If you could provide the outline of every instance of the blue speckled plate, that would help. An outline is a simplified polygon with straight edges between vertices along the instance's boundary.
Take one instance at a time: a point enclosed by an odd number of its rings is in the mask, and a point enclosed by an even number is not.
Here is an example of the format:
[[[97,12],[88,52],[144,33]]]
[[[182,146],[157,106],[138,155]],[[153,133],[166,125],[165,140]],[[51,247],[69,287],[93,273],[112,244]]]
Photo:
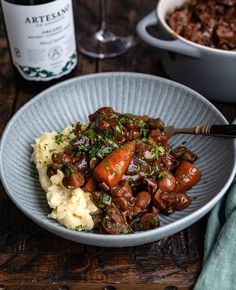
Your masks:
[[[222,115],[211,103],[194,91],[180,84],[155,76],[133,73],[101,73],[75,78],[61,83],[46,90],[38,95],[21,108],[10,121],[5,130],[2,137],[0,151],[0,174],[3,185],[10,198],[22,212],[39,225],[57,235],[78,242],[98,246],[117,247],[132,246],[151,242],[173,234],[187,227],[198,220],[216,204],[224,194],[232,181],[235,173],[235,147],[234,140],[230,139],[196,136],[179,135],[173,138],[172,144],[179,144],[183,141],[187,141],[187,146],[199,156],[196,165],[203,173],[201,181],[189,192],[194,198],[192,204],[186,209],[169,216],[160,215],[161,227],[157,229],[126,235],[115,236],[68,230],[53,220],[46,217],[49,211],[45,195],[37,179],[29,175],[33,167],[30,161],[32,150],[31,145],[36,137],[47,131],[55,130],[59,132],[65,127],[76,121],[88,121],[87,116],[102,106],[111,106],[117,111],[161,117],[167,126],[172,124],[178,127],[191,126],[208,123],[227,124],[226,120]]]

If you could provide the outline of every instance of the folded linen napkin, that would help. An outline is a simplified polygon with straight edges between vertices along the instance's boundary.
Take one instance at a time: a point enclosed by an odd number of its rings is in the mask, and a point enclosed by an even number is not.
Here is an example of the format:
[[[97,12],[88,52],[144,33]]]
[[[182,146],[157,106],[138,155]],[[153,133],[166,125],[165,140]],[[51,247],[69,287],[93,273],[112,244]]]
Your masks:
[[[232,290],[236,289],[236,177],[224,197],[210,212],[209,216],[206,233],[204,249],[204,256],[202,270],[195,285],[194,290]]]

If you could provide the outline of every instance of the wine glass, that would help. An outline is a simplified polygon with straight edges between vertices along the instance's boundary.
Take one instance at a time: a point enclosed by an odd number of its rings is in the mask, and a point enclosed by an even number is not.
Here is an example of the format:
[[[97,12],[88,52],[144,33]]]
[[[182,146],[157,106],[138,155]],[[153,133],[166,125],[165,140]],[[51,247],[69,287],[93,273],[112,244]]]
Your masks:
[[[94,33],[85,33],[79,37],[79,48],[82,53],[93,58],[99,58],[101,59],[114,57],[122,54],[126,52],[133,44],[133,36],[119,36],[109,30],[107,26],[106,15],[107,17],[106,8],[106,0],[99,0],[100,19],[99,24],[99,29]]]

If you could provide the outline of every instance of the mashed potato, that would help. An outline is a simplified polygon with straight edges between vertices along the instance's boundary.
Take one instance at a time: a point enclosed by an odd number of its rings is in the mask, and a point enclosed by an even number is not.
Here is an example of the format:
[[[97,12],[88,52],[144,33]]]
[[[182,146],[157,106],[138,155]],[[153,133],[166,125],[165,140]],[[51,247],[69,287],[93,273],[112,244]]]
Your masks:
[[[84,192],[81,188],[69,189],[63,186],[62,181],[64,175],[62,171],[58,170],[56,175],[54,175],[49,179],[46,173],[48,165],[52,164],[52,160],[51,158],[52,154],[63,150],[75,136],[72,131],[73,127],[69,127],[64,129],[61,134],[54,132],[49,133],[47,132],[38,138],[34,139],[36,144],[32,145],[34,150],[32,156],[32,160],[35,164],[38,171],[40,184],[46,193],[47,200],[50,207],[53,209],[49,217],[54,219],[69,229],[86,230],[90,230],[94,227],[94,223],[90,213],[94,212],[98,209],[92,201],[90,193]]]

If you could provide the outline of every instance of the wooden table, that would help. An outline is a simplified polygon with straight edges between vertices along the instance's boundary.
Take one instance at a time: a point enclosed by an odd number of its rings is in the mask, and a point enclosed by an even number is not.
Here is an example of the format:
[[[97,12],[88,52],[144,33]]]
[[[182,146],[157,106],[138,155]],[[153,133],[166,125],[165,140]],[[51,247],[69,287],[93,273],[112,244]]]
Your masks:
[[[10,200],[0,185],[0,290],[7,289],[56,289],[60,290],[79,289],[113,290],[130,289],[163,289],[167,290],[182,289],[191,289],[200,271],[203,252],[203,246],[206,217],[185,230],[168,238],[156,242],[141,246],[126,248],[101,248],[83,245],[68,241],[53,235],[34,224],[20,212]],[[94,60],[80,55],[79,65],[77,71],[77,75],[108,71],[133,71],[165,76],[161,68],[157,51],[153,48],[143,43],[137,38],[137,45],[125,55],[113,59],[101,60]],[[33,97],[20,89],[15,87],[12,73],[12,69],[3,27],[2,19],[0,19],[0,96],[1,100],[0,111],[0,134],[2,133],[10,117],[26,102]],[[155,0],[124,0],[116,1],[108,1],[108,18],[111,23],[118,23],[123,26],[129,18],[129,29],[135,31],[136,22],[157,6]],[[97,6],[94,0],[75,1],[78,6],[78,25],[79,31],[93,29],[96,25]],[[231,105],[217,103],[216,105],[230,122],[236,117],[235,107]]]

